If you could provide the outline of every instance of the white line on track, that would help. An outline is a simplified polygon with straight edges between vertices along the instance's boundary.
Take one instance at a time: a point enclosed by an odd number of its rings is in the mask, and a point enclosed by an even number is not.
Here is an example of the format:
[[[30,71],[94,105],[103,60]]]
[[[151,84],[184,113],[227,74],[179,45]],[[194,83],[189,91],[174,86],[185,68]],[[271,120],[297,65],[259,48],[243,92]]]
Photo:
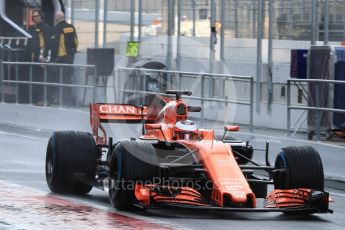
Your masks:
[[[12,133],[0,131],[0,134],[5,135],[18,137],[30,139],[35,140],[43,141],[47,141],[47,138],[32,137],[32,136],[25,135]]]

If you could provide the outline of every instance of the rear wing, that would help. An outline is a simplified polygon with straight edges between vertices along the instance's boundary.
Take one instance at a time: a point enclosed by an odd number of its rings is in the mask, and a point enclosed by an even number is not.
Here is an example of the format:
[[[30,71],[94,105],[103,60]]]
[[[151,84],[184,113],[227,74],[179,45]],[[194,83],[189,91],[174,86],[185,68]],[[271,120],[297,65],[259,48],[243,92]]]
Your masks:
[[[101,123],[109,123],[113,122],[118,123],[143,123],[147,121],[147,110],[148,110],[147,106],[143,106],[139,107],[133,105],[125,104],[105,104],[98,103],[96,104],[90,104],[90,122],[92,129],[93,135],[95,136],[97,144],[107,144],[107,139],[106,132]],[[102,132],[103,136],[99,136],[99,130]]]

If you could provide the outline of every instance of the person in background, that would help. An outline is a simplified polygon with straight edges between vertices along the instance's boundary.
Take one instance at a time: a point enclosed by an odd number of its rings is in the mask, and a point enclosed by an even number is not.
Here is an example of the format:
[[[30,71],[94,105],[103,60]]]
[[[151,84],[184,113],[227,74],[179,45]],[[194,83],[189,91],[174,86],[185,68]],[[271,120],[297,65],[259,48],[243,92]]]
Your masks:
[[[56,63],[67,64],[74,64],[74,58],[77,51],[78,45],[78,37],[74,26],[66,22],[64,12],[59,12],[55,14],[54,23],[51,46],[52,52],[52,62]],[[55,69],[51,75],[52,79],[52,82],[60,82],[60,78],[62,78],[62,84],[70,84],[73,82],[74,68],[72,67],[62,67],[64,68]],[[62,96],[63,104],[73,106],[75,103],[75,98],[72,92],[70,87],[65,87],[62,91]],[[52,91],[53,103],[56,104],[59,93],[56,87]]]
[[[55,16],[55,25],[53,30],[52,43],[52,61],[57,63],[74,64],[74,57],[78,47],[78,37],[74,26],[66,22],[64,13],[58,12]]]
[[[28,46],[29,59],[33,62],[44,62],[49,61],[48,50],[49,52],[49,43],[51,35],[51,31],[49,27],[43,20],[41,12],[38,10],[34,10],[32,13],[32,20],[34,24],[30,26],[28,31],[29,33],[32,37],[33,38],[29,39]]]
[[[29,27],[28,32],[33,37],[29,39],[27,49],[27,60],[30,62],[50,62],[50,50],[49,52],[51,33],[51,29],[43,20],[42,14],[40,10],[33,10],[31,17],[34,24]],[[43,106],[44,102],[43,101],[43,91],[44,85],[34,85],[32,89],[32,103],[36,105]],[[43,82],[44,78],[44,73],[42,67],[37,65],[33,65],[29,71],[32,71],[33,82]]]

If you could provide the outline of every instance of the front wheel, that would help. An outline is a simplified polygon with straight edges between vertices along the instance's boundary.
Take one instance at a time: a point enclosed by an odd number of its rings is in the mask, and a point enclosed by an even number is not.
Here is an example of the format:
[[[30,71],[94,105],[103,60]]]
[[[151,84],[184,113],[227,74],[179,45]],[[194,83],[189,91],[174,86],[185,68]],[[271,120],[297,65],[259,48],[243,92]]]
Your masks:
[[[276,178],[275,183],[275,189],[293,189],[302,188],[313,189],[321,191],[325,190],[324,189],[324,175],[322,162],[319,154],[313,147],[307,146],[294,146],[283,148],[282,150],[278,155],[275,162],[275,166],[278,170],[282,168],[285,172],[285,176],[282,178]]]
[[[319,154],[313,147],[307,146],[303,146],[299,147],[293,146],[295,147],[289,147],[283,148],[281,152],[278,155],[275,162],[275,167],[283,172],[280,176],[276,176],[274,180],[275,185],[275,189],[297,189],[302,188],[314,190],[323,191],[324,189],[324,175],[322,162]],[[293,215],[309,215],[315,213],[315,211],[285,211],[284,214]]]
[[[134,193],[136,184],[137,182],[148,183],[158,176],[158,159],[157,154],[154,148],[151,144],[140,141],[123,141],[118,143],[110,157],[110,175],[111,181],[109,191],[109,198],[112,206],[120,210],[129,210],[136,209],[136,203],[138,203]]]

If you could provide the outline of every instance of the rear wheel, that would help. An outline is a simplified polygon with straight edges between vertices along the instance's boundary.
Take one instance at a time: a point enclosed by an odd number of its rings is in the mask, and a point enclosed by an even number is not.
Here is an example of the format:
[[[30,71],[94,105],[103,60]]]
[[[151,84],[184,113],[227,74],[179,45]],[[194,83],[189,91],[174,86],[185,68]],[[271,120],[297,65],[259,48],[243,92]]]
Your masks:
[[[82,178],[88,180],[94,179],[97,164],[98,152],[93,136],[89,133],[70,131],[61,131],[59,132],[54,132],[50,138],[48,143],[46,155],[46,179],[48,186],[52,192],[59,193],[68,193],[85,194],[91,191],[92,186],[78,179]]]
[[[120,210],[131,210],[136,208],[135,204],[139,202],[135,198],[134,190],[135,192],[135,186],[137,182],[148,183],[152,182],[153,179],[158,176],[158,158],[155,149],[151,144],[140,141],[123,141],[118,143],[110,157],[110,175],[111,181],[109,191],[109,198],[112,206]]]

